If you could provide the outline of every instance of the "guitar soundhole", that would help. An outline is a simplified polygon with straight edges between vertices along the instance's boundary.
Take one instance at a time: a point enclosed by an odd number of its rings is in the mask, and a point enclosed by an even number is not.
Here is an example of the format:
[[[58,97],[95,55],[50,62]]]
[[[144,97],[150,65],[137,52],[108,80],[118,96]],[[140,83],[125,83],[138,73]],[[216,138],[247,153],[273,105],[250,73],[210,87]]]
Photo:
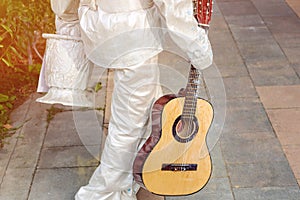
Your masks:
[[[175,121],[172,128],[173,135],[174,137],[177,141],[182,143],[186,143],[190,141],[194,138],[197,133],[199,128],[197,119],[194,115],[192,119],[186,120],[182,120],[182,118],[180,115]]]

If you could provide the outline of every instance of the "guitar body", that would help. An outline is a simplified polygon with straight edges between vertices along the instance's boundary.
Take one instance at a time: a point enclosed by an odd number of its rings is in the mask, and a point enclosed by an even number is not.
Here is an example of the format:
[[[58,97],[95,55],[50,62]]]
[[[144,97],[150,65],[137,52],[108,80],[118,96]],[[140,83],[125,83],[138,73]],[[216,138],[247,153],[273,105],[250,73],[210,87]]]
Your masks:
[[[212,165],[210,156],[206,144],[206,136],[213,118],[213,109],[210,103],[205,100],[198,98],[193,123],[194,127],[189,135],[185,137],[177,135],[176,130],[180,129],[180,120],[184,104],[184,97],[178,97],[174,95],[165,95],[157,100],[154,105],[152,111],[152,133],[137,155],[134,164],[133,172],[135,180],[145,187],[150,192],[161,195],[185,195],[194,193],[200,190],[206,184],[210,177]]]

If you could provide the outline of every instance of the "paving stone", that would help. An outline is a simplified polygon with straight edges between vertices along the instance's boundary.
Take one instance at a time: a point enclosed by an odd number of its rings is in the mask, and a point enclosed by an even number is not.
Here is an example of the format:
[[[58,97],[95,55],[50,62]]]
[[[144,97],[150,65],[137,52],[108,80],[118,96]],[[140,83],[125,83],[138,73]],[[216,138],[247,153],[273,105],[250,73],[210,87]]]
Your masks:
[[[212,173],[211,178],[216,178],[227,177],[226,169],[224,160],[220,146],[220,145],[218,142],[214,147],[210,153],[210,154],[212,161],[213,166],[212,169]]]
[[[225,16],[225,19],[228,16],[238,16],[253,15],[258,13],[257,10],[251,1],[233,1],[231,2],[219,2],[218,4],[219,8],[224,16]]]
[[[275,32],[277,33],[273,33],[273,35],[274,37],[281,47],[285,47],[289,48],[298,47],[300,46],[300,32],[295,32],[291,33],[285,32]]]
[[[248,74],[247,69],[237,48],[235,45],[221,46],[217,45],[212,47],[213,48],[214,56],[214,61],[215,65],[218,69],[223,77],[234,76],[247,76]],[[206,69],[206,70],[210,70],[212,68],[211,67]]]
[[[101,146],[104,129],[103,131],[103,111],[93,110],[88,110],[84,111],[72,111],[74,124],[76,131],[83,145],[87,146],[96,145]]]
[[[30,105],[30,109],[29,107],[26,117],[30,119],[27,119],[36,125],[40,124],[38,120],[46,120],[47,118],[47,109],[48,109],[52,106],[48,104],[39,103],[34,100],[37,98],[33,98],[33,100]]]
[[[216,144],[217,144],[222,133],[225,121],[226,113],[226,95],[223,80],[219,78],[205,78],[205,83],[206,81],[207,88],[209,95],[209,101],[212,105],[213,106],[214,114],[213,121],[209,130],[207,138],[207,144],[209,149],[213,149]]]
[[[20,134],[16,143],[14,151],[12,155],[11,160],[9,166],[11,168],[34,168],[38,159],[41,147],[44,139],[45,133],[47,126],[47,114],[44,109],[42,109],[37,103],[33,102],[30,107],[30,109],[27,114],[27,117],[30,118],[22,127],[20,130]]]
[[[279,139],[282,146],[296,145],[300,145],[300,136],[299,132],[291,132],[279,131],[281,132],[276,132],[276,134],[278,138]]]
[[[18,168],[33,168],[35,167],[39,157],[41,146],[42,148],[42,144],[37,144],[33,146],[34,145],[20,144],[22,145],[17,145],[15,150],[12,156],[11,160],[9,164],[9,168],[13,168],[11,169]]]
[[[290,145],[300,145],[300,136],[299,132],[277,132],[276,134],[280,141],[281,145],[285,146],[285,145],[289,146]]]
[[[258,96],[252,83],[251,79],[248,77],[228,77],[223,79],[224,81],[226,91],[226,95],[227,99],[236,98],[256,97],[258,97]]]
[[[259,14],[254,14],[252,15],[244,15],[243,17],[237,16],[226,16],[226,20],[229,26],[229,27],[234,28],[241,28],[258,27],[264,27],[266,26],[263,20]]]
[[[210,26],[208,34],[209,34],[210,37],[210,33],[211,34],[218,31],[229,31],[228,26],[223,16],[221,15],[217,15],[219,14],[214,13],[212,17],[212,19],[210,23]],[[210,40],[211,40],[215,39],[217,42],[217,38],[210,38]]]
[[[210,102],[215,104],[221,102],[221,103],[225,101],[226,99],[226,95],[223,80],[222,78],[209,78],[204,77],[205,84],[205,88],[208,98]],[[203,90],[202,93],[198,94],[197,95],[205,99],[206,95]],[[201,94],[203,95],[202,97]]]
[[[273,133],[265,132],[259,133],[244,133],[228,134],[222,138],[221,142],[221,146],[224,158],[226,163],[247,163],[268,162],[278,162],[280,161],[285,162],[287,161],[283,152],[280,144],[278,140]]]
[[[144,199],[147,200],[145,199],[150,200],[164,200],[164,196],[156,195],[153,194],[141,187],[138,192],[137,195],[137,199],[140,200]]]
[[[300,144],[293,144],[295,145],[290,144],[292,145],[287,145],[283,146],[283,149],[286,155],[292,169],[297,179],[300,179],[300,155]],[[299,143],[299,140],[298,141]]]
[[[274,128],[276,133],[281,132],[288,132],[299,133],[300,127],[300,122],[299,124],[300,116],[300,111],[299,107],[298,109],[294,108],[296,109],[285,109],[267,110],[268,115],[272,124]]]
[[[260,60],[251,61],[247,62],[247,66],[249,70],[250,76],[251,76],[255,86],[262,86],[283,85],[290,85],[299,84],[300,82],[298,77],[294,70],[285,58],[281,59],[275,58],[261,58],[264,60],[258,61]]]
[[[246,1],[250,1],[248,0],[217,0],[217,2],[237,2]]]
[[[272,127],[264,110],[258,99],[254,98],[247,98],[245,99],[231,99],[227,101],[227,105],[226,116],[225,126],[223,132],[224,134],[237,133],[241,133],[245,132],[249,133],[254,132],[272,132]]]
[[[270,29],[272,33],[276,34],[284,31],[286,33],[292,33],[292,34],[296,33],[300,33],[300,22],[298,17],[296,16],[284,16],[282,17],[264,17],[264,22],[265,20],[266,24]]]
[[[299,1],[295,0],[286,0],[286,1],[290,7],[294,10],[295,14],[299,15],[297,16],[300,17],[300,5]]]
[[[50,123],[46,137],[44,147],[56,147],[79,146],[83,145],[86,149],[95,159],[99,160],[101,146],[102,146],[104,130],[102,125],[103,117],[103,113],[95,110],[88,110],[84,111],[73,111],[63,112],[55,115],[54,119]],[[66,122],[63,118],[73,119]]]
[[[8,199],[11,200],[23,200],[27,199],[27,195],[30,188],[34,172],[34,168],[23,168],[21,169],[7,169],[4,177],[3,182],[1,185],[0,192],[0,199],[7,200],[8,200],[4,198],[10,198]]]
[[[67,200],[74,199],[74,196],[80,187],[87,184],[90,177],[95,169],[94,167],[83,167],[79,168],[70,168],[48,169],[38,169],[35,175],[34,179],[29,196],[28,200]]]
[[[277,135],[280,140],[281,144],[283,145],[283,149],[289,162],[292,169],[297,179],[299,179],[300,177],[300,161],[299,157],[300,151],[300,138],[299,129],[300,109],[280,109],[276,110],[268,110],[268,114],[275,130]]]
[[[210,31],[209,34],[210,41],[213,46],[213,47],[216,46],[234,46],[235,44],[235,42],[230,31],[228,30],[225,30],[221,31]],[[214,48],[212,49],[214,50]]]
[[[267,27],[260,27],[251,26],[247,27],[232,27],[231,30],[235,40],[239,43],[247,42],[249,43],[253,43],[266,42],[266,41],[271,43],[273,40],[274,42],[274,38],[270,31],[269,31]]]
[[[223,132],[224,125],[225,121],[226,112],[223,110],[221,110],[225,108],[221,107],[219,110],[217,106],[214,106],[215,111],[214,112],[214,119],[212,124],[209,130],[207,138],[207,145],[209,149],[213,149],[215,146],[219,141],[221,136],[222,136]],[[220,109],[221,111],[221,112],[219,111]]]
[[[267,1],[253,0],[252,1],[259,12],[263,17],[266,16],[295,16],[295,14],[293,10],[283,1],[279,2],[274,2],[274,1],[267,3],[265,2]]]
[[[292,63],[292,66],[296,72],[299,78],[300,76],[300,62],[298,63]]]
[[[266,2],[268,4],[274,3],[273,4],[283,3],[283,1],[281,0],[264,0],[264,2]],[[260,1],[258,0],[250,0],[253,2]]]
[[[6,192],[0,193],[0,200],[27,200],[28,196],[28,189],[23,190],[17,189],[14,191],[10,192]]]
[[[51,121],[50,121],[48,129],[46,135],[44,145],[45,147],[64,146],[82,145],[82,143],[77,133],[73,118],[73,113],[70,111],[66,112],[57,113]],[[69,120],[64,120],[64,119],[68,119]]]
[[[285,56],[278,44],[274,41],[267,41],[263,42],[257,42],[253,43],[253,42],[238,43],[238,46],[240,50],[242,56],[246,62],[263,61],[271,59],[276,60],[285,58]]]
[[[243,62],[241,57],[237,55],[232,55],[232,57],[237,57],[231,59],[231,58],[224,60],[224,62],[220,61],[223,59],[221,58],[216,58],[216,65],[222,76],[223,77],[233,77],[246,76],[248,75],[247,68]]]
[[[46,113],[43,113],[46,115],[44,115],[41,113],[36,113],[39,114],[39,117],[36,117],[28,116],[32,118],[26,122],[22,127],[20,130],[20,134],[18,138],[18,145],[25,145],[23,144],[30,145],[37,145],[37,144],[41,145],[43,141],[44,135],[45,137],[46,127],[47,129]]]
[[[213,16],[211,17],[217,16],[221,16],[222,14],[220,11],[218,4],[218,2],[214,1],[213,4],[213,10],[212,14]]]
[[[254,188],[269,187],[276,186],[280,187],[293,186],[298,186],[294,175],[288,163],[289,162],[278,162],[272,161],[270,162],[247,163],[241,164],[228,164],[227,167],[232,186],[233,188],[256,187]]]
[[[235,188],[233,189],[236,200],[248,200],[250,199],[255,200],[284,200],[282,199],[290,200],[299,200],[300,192],[299,188],[294,186],[290,187],[273,187],[253,188]]]
[[[203,189],[196,193],[191,195],[186,196],[170,197],[166,197],[166,200],[197,200],[201,199],[210,200],[234,200],[231,190],[230,184],[228,178],[211,178],[207,184]]]
[[[29,97],[29,99],[25,101],[22,105],[13,110],[11,114],[10,115],[10,119],[13,123],[13,125],[18,126],[26,121],[26,115],[31,104],[32,100],[33,97]]]
[[[214,61],[217,65],[218,66],[229,66],[235,64],[235,66],[238,65],[240,66],[243,62],[237,48],[234,44],[232,45],[228,44],[230,45],[220,46],[218,45],[212,46],[214,54]]]
[[[292,63],[300,63],[300,43],[299,46],[295,47],[284,47],[282,48],[289,61]]]
[[[274,86],[258,87],[256,88],[261,100],[263,104],[266,109],[283,108],[292,108],[299,107],[300,109],[300,100],[299,102],[300,96],[300,85],[290,85],[288,86]]]
[[[12,154],[16,143],[17,141],[17,137],[15,136],[5,139],[7,140],[4,141],[9,142],[1,149],[0,150],[0,184],[1,185],[6,170],[10,160]]]
[[[20,127],[17,131],[12,138],[8,138],[7,140],[10,144],[5,146],[5,149],[1,150],[4,154],[6,159],[4,160],[1,159],[1,167],[5,168],[10,160],[9,168],[24,167],[34,167],[38,156],[39,148],[43,139],[43,133],[42,131],[46,128],[47,124],[44,120],[46,116],[43,108],[45,108],[48,106],[41,105],[37,105],[34,101],[36,95],[33,95],[31,98],[16,110],[14,112],[20,111],[19,115],[13,113],[13,119],[18,121],[14,122],[15,127]],[[31,147],[27,145],[33,145]],[[3,174],[3,170],[0,170],[1,171]]]
[[[43,149],[41,155],[40,160],[38,166],[40,168],[54,168],[79,167],[94,166],[98,166],[99,164],[98,159],[94,158],[87,150],[85,146],[74,146],[70,147],[55,147]],[[99,153],[100,147],[98,146],[89,146],[88,148],[92,148]]]

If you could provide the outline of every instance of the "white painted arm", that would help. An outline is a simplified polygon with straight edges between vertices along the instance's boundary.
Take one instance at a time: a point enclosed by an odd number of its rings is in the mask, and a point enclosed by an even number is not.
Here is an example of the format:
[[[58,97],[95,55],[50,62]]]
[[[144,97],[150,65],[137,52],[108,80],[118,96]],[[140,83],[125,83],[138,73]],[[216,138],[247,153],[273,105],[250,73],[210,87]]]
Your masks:
[[[211,46],[206,32],[203,28],[199,27],[197,22],[193,15],[193,7],[192,0],[153,0],[159,9],[163,17],[164,23],[166,27],[169,31],[169,33],[174,42],[188,55],[190,61],[196,68],[200,69],[204,69],[210,66],[212,62],[213,56]]]

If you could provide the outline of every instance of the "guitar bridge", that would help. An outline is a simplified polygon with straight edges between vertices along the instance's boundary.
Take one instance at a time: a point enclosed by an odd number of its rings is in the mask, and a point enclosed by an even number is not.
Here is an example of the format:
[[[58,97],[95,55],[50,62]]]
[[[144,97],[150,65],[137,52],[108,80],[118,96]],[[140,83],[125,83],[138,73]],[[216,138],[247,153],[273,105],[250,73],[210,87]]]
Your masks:
[[[161,170],[164,171],[196,171],[197,169],[197,164],[183,164],[177,163],[174,163],[170,164],[162,164],[162,166]]]

